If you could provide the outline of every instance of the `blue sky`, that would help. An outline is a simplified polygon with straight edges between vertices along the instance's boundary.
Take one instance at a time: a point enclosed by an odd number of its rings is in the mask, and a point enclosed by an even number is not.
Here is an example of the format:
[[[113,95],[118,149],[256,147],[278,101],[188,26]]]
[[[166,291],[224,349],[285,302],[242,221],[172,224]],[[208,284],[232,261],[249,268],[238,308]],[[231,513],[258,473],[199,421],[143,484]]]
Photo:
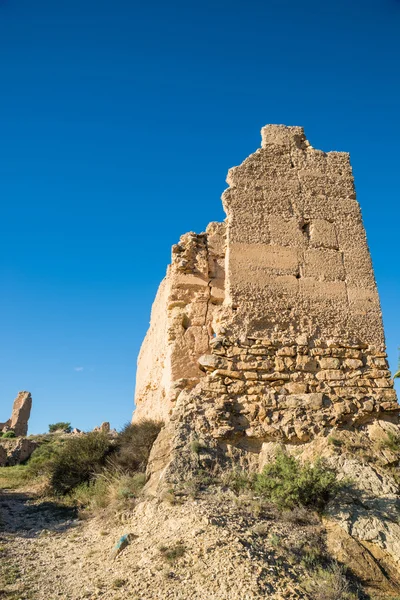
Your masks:
[[[303,126],[312,145],[323,150],[349,150],[380,292],[391,367],[395,369],[400,338],[399,300],[400,296],[398,199],[399,195],[400,2],[396,0],[310,0],[184,1],[84,0],[0,0],[0,332],[0,420],[8,418],[12,401],[20,389],[31,390],[34,404],[29,431],[42,433],[52,421],[65,420],[84,430],[108,419],[117,429],[131,418],[136,357],[148,324],[151,303],[170,257],[170,248],[185,231],[203,231],[209,221],[224,219],[220,200],[228,168],[238,164],[260,145],[259,129],[268,122]]]

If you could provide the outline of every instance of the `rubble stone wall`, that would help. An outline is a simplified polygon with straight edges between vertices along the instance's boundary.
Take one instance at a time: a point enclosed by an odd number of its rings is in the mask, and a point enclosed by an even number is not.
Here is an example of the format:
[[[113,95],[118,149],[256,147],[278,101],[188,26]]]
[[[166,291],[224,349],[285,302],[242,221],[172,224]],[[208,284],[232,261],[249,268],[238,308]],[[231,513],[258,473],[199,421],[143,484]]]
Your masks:
[[[365,344],[349,346],[336,341],[310,340],[301,335],[294,344],[291,340],[250,339],[246,342],[224,338],[214,338],[212,345],[212,354],[200,357],[199,363],[207,375],[201,382],[201,391],[197,390],[203,398],[207,421],[214,426],[203,431],[218,439],[239,441],[244,437],[266,441],[283,440],[295,443],[308,441],[326,428],[339,427],[357,427],[375,419],[396,420],[399,409],[388,367],[385,353]]]

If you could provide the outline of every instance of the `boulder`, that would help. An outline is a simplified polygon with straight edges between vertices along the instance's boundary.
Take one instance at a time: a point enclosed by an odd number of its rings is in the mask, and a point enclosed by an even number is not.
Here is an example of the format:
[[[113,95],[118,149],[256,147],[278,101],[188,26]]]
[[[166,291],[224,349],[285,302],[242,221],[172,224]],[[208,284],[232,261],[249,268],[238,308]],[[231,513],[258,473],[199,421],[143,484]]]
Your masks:
[[[93,430],[94,432],[98,432],[109,433],[110,431],[110,423],[108,422],[104,422],[99,426],[94,428]]]
[[[16,438],[12,439],[0,439],[0,467],[13,466],[23,463],[30,457],[34,450],[38,447],[37,443],[26,438]]]

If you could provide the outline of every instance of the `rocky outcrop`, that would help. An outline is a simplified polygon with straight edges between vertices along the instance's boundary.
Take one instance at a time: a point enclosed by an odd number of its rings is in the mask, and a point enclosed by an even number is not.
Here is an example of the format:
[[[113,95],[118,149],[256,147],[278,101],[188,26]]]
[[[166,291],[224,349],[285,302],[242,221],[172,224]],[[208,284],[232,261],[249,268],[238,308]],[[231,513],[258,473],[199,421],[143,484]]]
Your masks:
[[[0,467],[13,466],[23,463],[30,457],[34,450],[38,447],[37,443],[26,438],[19,438],[15,439],[0,439]]]
[[[108,422],[104,422],[99,426],[96,427],[92,430],[95,432],[110,433],[110,423]]]
[[[28,425],[32,404],[32,398],[30,392],[25,391],[21,391],[15,400],[13,406],[11,418],[4,423],[0,423],[0,432],[5,432],[10,430],[14,431],[16,436],[26,436],[28,431]]]

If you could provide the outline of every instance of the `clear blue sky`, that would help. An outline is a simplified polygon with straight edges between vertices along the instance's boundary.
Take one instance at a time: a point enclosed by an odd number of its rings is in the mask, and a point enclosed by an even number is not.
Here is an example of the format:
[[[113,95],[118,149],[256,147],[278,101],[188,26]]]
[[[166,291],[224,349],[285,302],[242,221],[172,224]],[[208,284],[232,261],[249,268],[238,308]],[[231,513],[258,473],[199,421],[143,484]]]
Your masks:
[[[85,430],[107,419],[117,428],[130,419],[133,406],[136,357],[147,327],[151,303],[170,257],[170,248],[185,231],[201,232],[209,221],[224,219],[220,199],[227,171],[260,146],[259,129],[268,122],[303,126],[313,147],[350,152],[382,303],[391,367],[395,369],[400,341],[399,205],[400,75],[400,2],[396,0],[285,0],[144,1],[124,0],[0,0],[0,256],[1,280],[0,335],[0,421],[7,418],[18,390],[31,390],[34,402],[30,432],[43,432],[51,422],[66,420]]]

